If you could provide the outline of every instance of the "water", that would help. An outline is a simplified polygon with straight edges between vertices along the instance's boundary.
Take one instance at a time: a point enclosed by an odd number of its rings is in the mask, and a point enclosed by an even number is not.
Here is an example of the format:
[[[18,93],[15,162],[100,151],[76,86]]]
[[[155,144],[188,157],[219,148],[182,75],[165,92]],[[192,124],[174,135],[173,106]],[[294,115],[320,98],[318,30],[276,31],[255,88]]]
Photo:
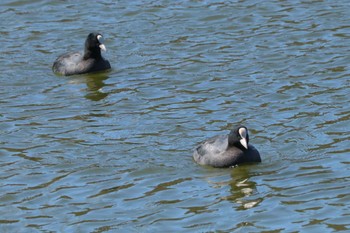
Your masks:
[[[95,2],[2,0],[0,4],[1,65],[0,114],[0,232],[165,232],[329,232],[350,230],[350,181],[349,136],[350,110],[349,97],[350,4],[345,0],[325,1],[105,1]],[[211,136],[226,133],[239,122],[250,128],[251,143],[259,149],[263,160],[261,164],[242,165],[232,169],[216,169],[198,166],[191,159],[192,149],[201,141]],[[51,66],[57,56],[67,51],[81,50],[87,34],[92,31],[100,31],[104,36],[108,52],[103,54],[113,65],[111,72],[71,77],[60,77],[52,73]]]

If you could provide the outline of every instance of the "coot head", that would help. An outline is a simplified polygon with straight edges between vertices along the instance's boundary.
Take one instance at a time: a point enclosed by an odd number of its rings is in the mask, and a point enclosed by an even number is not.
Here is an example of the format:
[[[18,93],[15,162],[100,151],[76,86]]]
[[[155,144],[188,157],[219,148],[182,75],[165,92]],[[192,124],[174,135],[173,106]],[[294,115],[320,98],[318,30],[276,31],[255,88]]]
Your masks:
[[[101,57],[101,50],[106,51],[106,48],[103,42],[103,38],[101,34],[99,33],[90,33],[87,38],[85,42],[85,46],[84,57],[85,59],[90,58],[97,58]]]
[[[248,150],[249,136],[247,127],[241,125],[231,130],[228,136],[228,142],[229,146],[235,146],[243,150]]]

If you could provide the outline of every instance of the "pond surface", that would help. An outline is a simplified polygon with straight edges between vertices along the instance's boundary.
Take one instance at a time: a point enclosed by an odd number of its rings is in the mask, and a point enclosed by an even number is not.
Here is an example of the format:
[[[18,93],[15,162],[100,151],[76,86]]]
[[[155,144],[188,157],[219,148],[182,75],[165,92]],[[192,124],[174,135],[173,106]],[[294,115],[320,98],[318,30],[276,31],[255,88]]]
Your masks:
[[[350,133],[350,13],[350,3],[344,0],[294,1],[260,1],[256,0],[236,1],[141,1],[47,1],[2,0],[0,4],[1,65],[0,114],[0,232],[165,232],[329,232],[350,230]],[[250,142],[261,152],[263,163],[249,164],[227,169],[216,169],[197,165],[192,159],[192,152],[197,144],[209,137],[226,133],[237,124],[244,124],[250,129]],[[92,31],[99,31],[104,35],[107,52],[103,55],[112,63],[113,70],[103,73],[65,77],[54,75],[50,67],[57,56],[68,51],[82,50],[85,37]]]

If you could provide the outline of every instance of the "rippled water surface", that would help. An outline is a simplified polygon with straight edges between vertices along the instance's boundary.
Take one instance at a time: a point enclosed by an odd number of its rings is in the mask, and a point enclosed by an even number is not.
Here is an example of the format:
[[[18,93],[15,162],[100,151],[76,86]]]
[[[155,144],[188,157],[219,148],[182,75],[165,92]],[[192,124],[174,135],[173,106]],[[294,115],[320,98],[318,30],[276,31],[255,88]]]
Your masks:
[[[0,232],[165,232],[321,232],[350,231],[350,133],[350,104],[349,100],[350,72],[350,3],[344,0],[292,1],[260,1],[256,0],[230,1],[94,1],[2,0],[0,4],[1,65],[0,118]],[[194,163],[191,156],[194,146],[208,137],[227,133],[235,124],[245,124],[250,130],[250,140],[260,151],[264,162],[227,169],[217,169],[200,166]],[[93,30],[104,34],[107,51],[104,55],[114,67],[110,72],[68,77],[57,76],[51,72],[51,65],[57,56],[68,51],[82,50],[86,35]]]

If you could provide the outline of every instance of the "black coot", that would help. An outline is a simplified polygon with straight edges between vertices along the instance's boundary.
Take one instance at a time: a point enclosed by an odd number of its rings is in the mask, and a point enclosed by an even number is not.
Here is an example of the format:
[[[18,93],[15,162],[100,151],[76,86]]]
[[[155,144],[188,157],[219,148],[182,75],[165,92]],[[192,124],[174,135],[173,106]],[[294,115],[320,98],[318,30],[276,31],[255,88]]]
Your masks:
[[[195,150],[193,154],[193,158],[198,164],[211,166],[214,167],[229,167],[234,166],[241,163],[248,162],[261,162],[260,154],[255,147],[249,144],[249,140],[248,129],[244,126],[239,126],[234,129],[227,135],[221,135],[210,138],[199,145]]]
[[[101,50],[106,51],[106,48],[102,40],[102,35],[99,33],[90,33],[87,38],[85,42],[85,46],[84,53],[76,52],[70,52],[62,55],[58,57],[54,63],[52,68],[55,73],[57,73],[68,76],[69,75],[81,74],[85,73],[94,72],[110,69],[111,67],[109,61],[104,59],[101,54]]]

